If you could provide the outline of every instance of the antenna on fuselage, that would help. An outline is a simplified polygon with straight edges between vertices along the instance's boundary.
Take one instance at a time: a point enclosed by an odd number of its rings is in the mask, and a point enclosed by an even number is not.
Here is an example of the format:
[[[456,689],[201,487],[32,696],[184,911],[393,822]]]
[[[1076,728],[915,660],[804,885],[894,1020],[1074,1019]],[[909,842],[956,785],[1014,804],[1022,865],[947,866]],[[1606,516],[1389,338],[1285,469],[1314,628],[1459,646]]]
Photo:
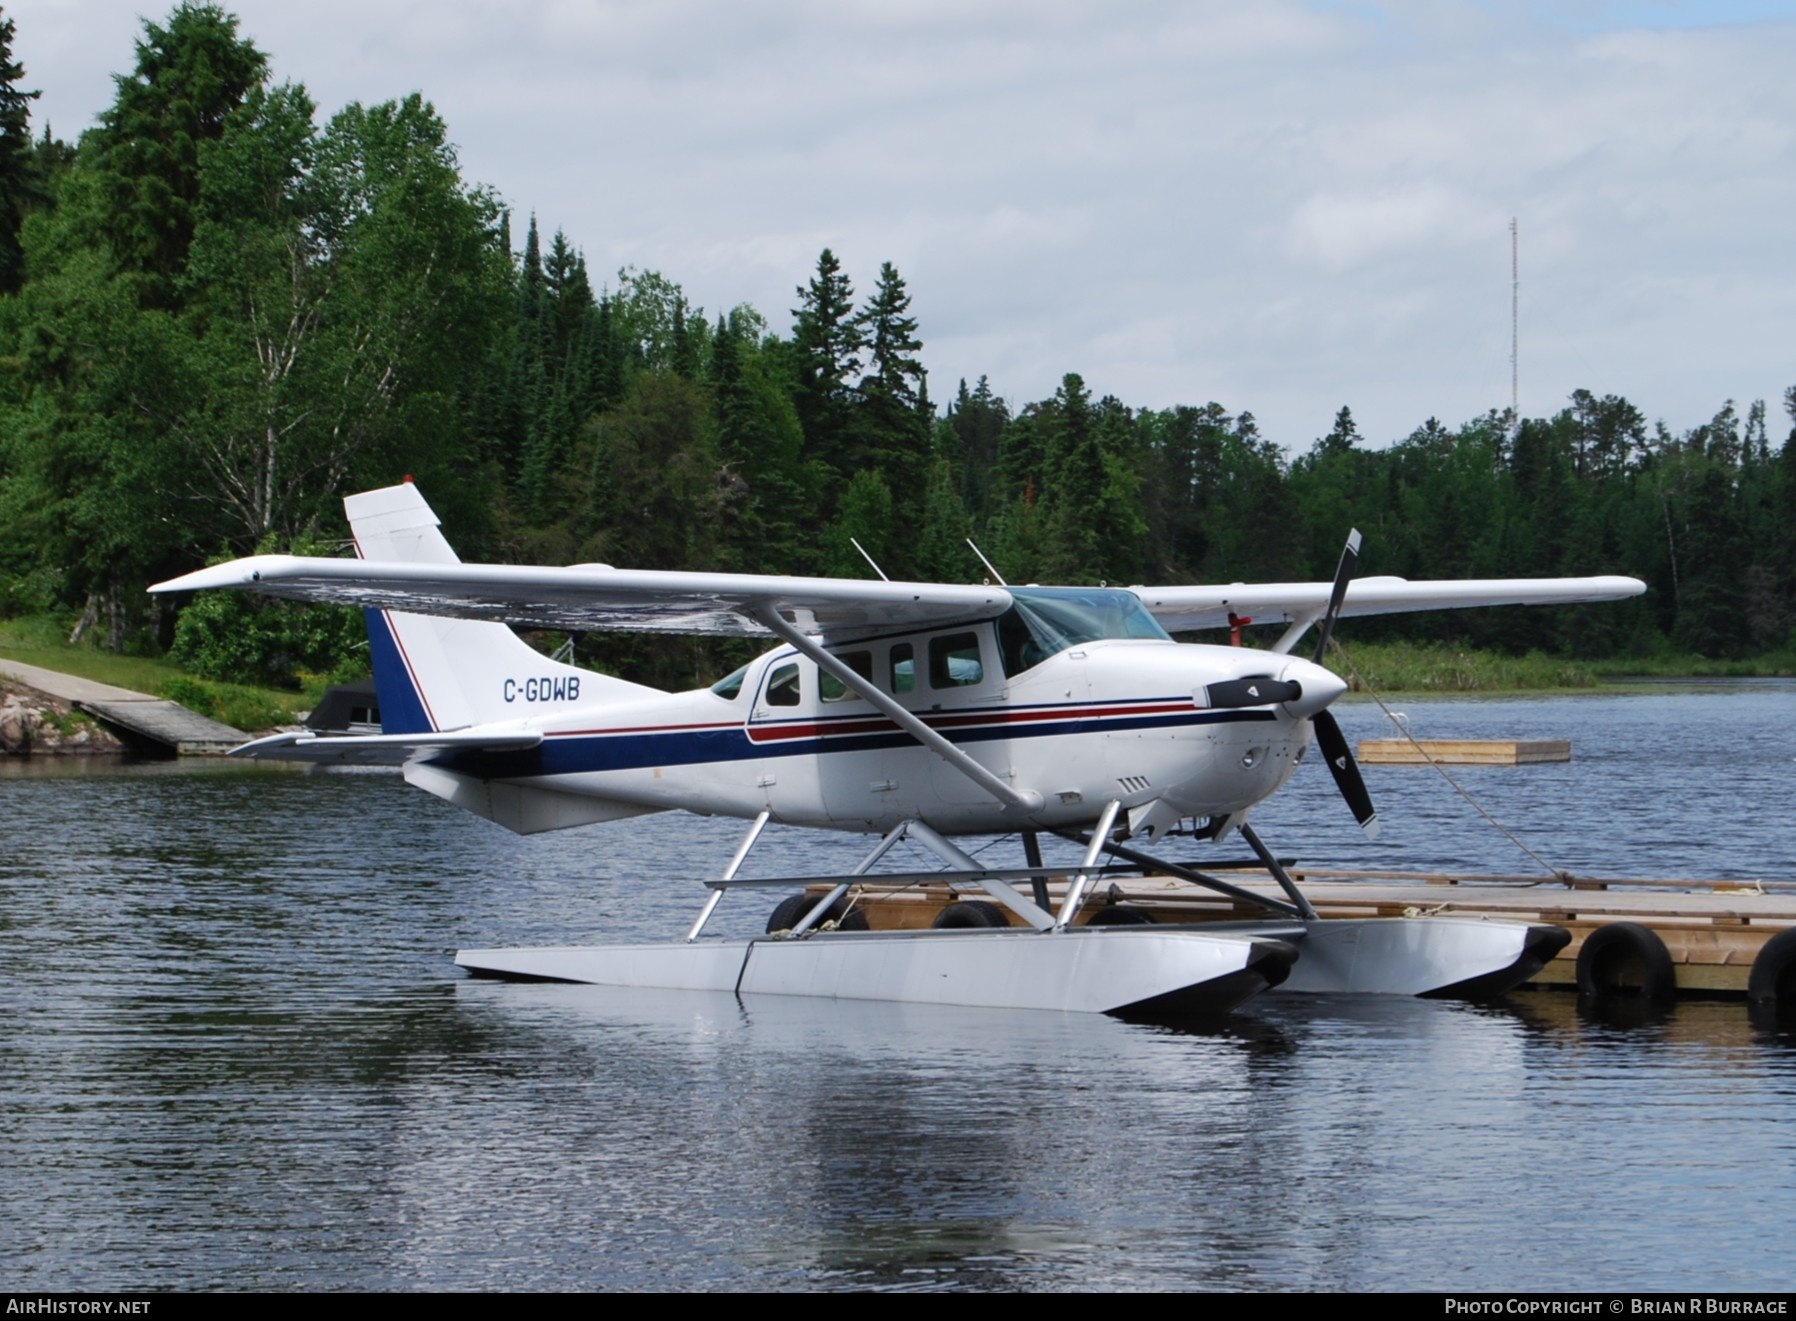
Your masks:
[[[861,545],[857,539],[851,536],[850,540],[852,545],[863,557],[883,581],[891,581],[869,553]]]
[[[966,543],[1001,587],[1008,587],[1008,584],[971,538],[967,538]]]

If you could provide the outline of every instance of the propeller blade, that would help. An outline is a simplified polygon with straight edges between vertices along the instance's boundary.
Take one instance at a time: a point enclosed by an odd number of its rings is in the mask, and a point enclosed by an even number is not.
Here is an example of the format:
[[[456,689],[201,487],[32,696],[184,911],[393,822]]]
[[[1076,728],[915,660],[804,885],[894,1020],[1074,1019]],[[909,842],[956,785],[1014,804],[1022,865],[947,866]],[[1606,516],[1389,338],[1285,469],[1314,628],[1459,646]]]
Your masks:
[[[1351,529],[1338,565],[1327,610],[1322,621],[1314,660],[1318,665],[1322,662],[1344,599],[1348,584],[1357,565],[1362,538],[1359,529]]]
[[[1302,696],[1303,688],[1296,681],[1282,681],[1265,676],[1223,681],[1204,686],[1205,704],[1212,709],[1229,709],[1296,701]]]
[[[1324,710],[1311,717],[1318,742],[1339,790],[1368,838],[1376,839],[1381,829],[1376,810],[1348,742],[1332,712]]]

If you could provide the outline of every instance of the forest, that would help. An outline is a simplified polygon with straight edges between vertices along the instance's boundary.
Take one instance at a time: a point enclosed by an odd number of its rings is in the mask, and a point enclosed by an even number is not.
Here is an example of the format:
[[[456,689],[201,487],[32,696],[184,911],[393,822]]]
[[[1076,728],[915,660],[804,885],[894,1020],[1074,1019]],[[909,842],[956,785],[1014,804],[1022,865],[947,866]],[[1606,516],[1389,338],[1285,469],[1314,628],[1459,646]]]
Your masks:
[[[1426,638],[1510,653],[1731,659],[1789,650],[1796,620],[1796,385],[1777,413],[1724,400],[1708,423],[1675,434],[1623,395],[1580,389],[1548,418],[1494,411],[1450,425],[1430,416],[1394,444],[1368,445],[1344,404],[1326,434],[1297,446],[1261,434],[1251,411],[1214,402],[1159,409],[1130,406],[1068,369],[1053,397],[1015,405],[975,367],[933,396],[921,362],[921,318],[896,267],[852,273],[826,248],[773,321],[747,304],[708,313],[667,274],[633,268],[594,277],[572,237],[511,213],[490,187],[464,180],[447,125],[422,95],[323,112],[299,84],[273,82],[268,61],[223,8],[185,3],[144,27],[111,105],[72,143],[35,129],[24,32],[0,12],[0,617],[53,614],[112,651],[172,655],[197,673],[279,682],[366,665],[358,619],[348,611],[278,607],[222,595],[173,610],[144,587],[215,559],[264,550],[347,554],[341,495],[414,475],[465,559],[869,577],[856,540],[890,577],[975,582],[986,572],[965,545],[970,536],[1009,581],[1113,584],[1329,578],[1350,525],[1366,533],[1361,572],[1419,578],[1627,573],[1650,584],[1646,596],[1613,606],[1356,620],[1356,636]],[[580,638],[581,658],[656,684],[702,682],[735,657],[727,644]]]

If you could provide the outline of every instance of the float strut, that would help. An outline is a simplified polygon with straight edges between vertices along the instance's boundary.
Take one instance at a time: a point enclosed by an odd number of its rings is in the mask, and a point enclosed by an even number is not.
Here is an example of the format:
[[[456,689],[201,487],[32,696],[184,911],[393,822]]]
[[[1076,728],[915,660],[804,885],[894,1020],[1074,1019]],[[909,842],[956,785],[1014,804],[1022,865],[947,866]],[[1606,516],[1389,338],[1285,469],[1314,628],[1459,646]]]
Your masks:
[[[1026,865],[1033,869],[1040,869],[1043,865],[1038,833],[1033,831],[1026,831],[1022,834]],[[1045,874],[1031,877],[1031,884],[1034,901],[1044,912],[1052,912]]]
[[[1317,913],[1274,855],[1265,845],[1251,826],[1243,823],[1236,828],[1263,864],[1274,877],[1306,921],[1317,921]]]
[[[723,874],[722,879],[728,881],[733,879],[770,819],[770,810],[763,810],[754,820]],[[685,937],[688,944],[696,941],[725,893],[725,888],[716,888],[709,896],[698,918]]]
[[[788,938],[796,938],[806,933],[820,921],[847,892],[850,887],[846,882],[836,886],[793,927]],[[907,821],[900,824],[887,833],[868,855],[852,870],[851,875],[864,875],[893,847],[905,836],[911,823]]]
[[[1056,931],[1065,929],[1080,910],[1090,878],[1089,874],[1095,866],[1108,840],[1121,806],[1120,800],[1111,800],[1106,804],[1094,829],[1079,872],[1073,877],[1054,925]]]

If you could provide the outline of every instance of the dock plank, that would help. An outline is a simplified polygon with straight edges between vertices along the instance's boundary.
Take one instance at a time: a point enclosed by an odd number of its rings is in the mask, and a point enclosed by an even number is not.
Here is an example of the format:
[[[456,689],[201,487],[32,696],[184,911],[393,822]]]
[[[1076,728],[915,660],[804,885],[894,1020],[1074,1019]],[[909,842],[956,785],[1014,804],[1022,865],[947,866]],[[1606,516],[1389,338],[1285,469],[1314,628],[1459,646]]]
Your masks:
[[[1515,765],[1570,762],[1572,745],[1569,740],[1544,740],[1432,739],[1426,740],[1378,739],[1360,741],[1357,756],[1362,763],[1386,765],[1423,765],[1435,762],[1446,764],[1486,764]]]

